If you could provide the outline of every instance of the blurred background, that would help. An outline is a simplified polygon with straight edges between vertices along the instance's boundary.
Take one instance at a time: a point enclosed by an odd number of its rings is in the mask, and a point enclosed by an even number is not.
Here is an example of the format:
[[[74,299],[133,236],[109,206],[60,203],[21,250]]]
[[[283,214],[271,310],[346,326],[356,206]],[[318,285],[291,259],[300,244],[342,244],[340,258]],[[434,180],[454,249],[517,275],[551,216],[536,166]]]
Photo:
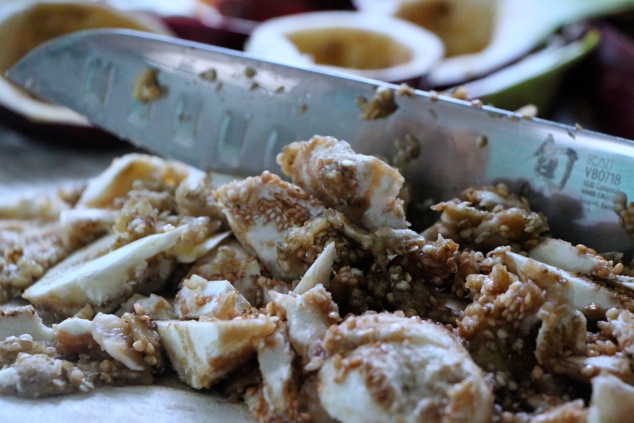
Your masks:
[[[0,68],[4,71],[22,55],[38,44],[57,35],[89,27],[122,26],[171,34],[182,38],[245,51],[258,56],[299,65],[338,70],[412,86],[531,115],[627,138],[634,139],[634,0],[178,0],[104,0],[98,1],[0,0],[0,42],[7,44],[0,51]],[[87,145],[113,141],[110,136],[88,126],[81,118],[32,98],[3,80],[0,89],[0,124],[37,138]],[[433,36],[443,46],[440,54],[426,37],[410,31],[412,26]],[[416,69],[413,62],[425,64]]]

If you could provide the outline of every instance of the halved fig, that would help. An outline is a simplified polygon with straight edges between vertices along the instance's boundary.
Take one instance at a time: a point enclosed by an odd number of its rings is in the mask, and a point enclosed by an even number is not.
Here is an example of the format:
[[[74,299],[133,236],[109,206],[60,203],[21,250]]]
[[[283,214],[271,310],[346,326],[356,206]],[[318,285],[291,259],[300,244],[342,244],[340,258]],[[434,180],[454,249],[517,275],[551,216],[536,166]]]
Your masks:
[[[562,0],[554,2],[547,0],[528,2],[521,0],[505,0],[501,1],[479,0],[458,1],[454,0],[355,0],[357,9],[365,12],[397,16],[420,24],[439,33],[446,43],[447,57],[431,70],[428,77],[429,86],[443,88],[453,86],[485,76],[521,58],[541,45],[554,32],[565,25],[593,17],[609,14],[632,7],[628,0]],[[444,13],[444,20],[430,18],[431,12]],[[445,34],[446,28],[454,25],[459,29],[449,36]],[[474,29],[462,30],[465,25],[469,27],[483,27],[474,37]],[[468,14],[464,11],[471,7],[479,12]],[[491,36],[487,44],[481,45],[486,36]],[[493,28],[489,27],[493,16]]]
[[[570,41],[558,37],[546,47],[534,53],[530,54],[518,61],[502,69],[484,77],[464,84],[462,88],[469,99],[479,99],[493,106],[509,110],[516,110],[527,104],[534,104],[541,115],[547,114],[551,108],[558,92],[558,88],[570,69],[593,52],[599,43],[600,38],[598,30],[591,30],[578,39]]]
[[[353,6],[350,0],[268,0],[264,8],[260,0],[194,0],[193,13],[194,18],[182,16],[168,16],[165,21],[179,37],[221,46],[238,50],[242,50],[245,42],[249,35],[260,22],[281,16],[315,11],[352,10]]]
[[[407,20],[423,27],[439,35],[445,45],[447,57],[478,52],[484,49],[490,42],[493,35],[498,7],[498,0],[398,0],[394,1],[376,0],[355,0],[354,4],[360,10],[384,12]]]
[[[145,14],[124,13],[106,5],[76,0],[25,0],[5,2],[0,6],[0,37],[3,53],[0,59],[0,74],[4,74],[12,65],[33,48],[55,37],[80,30],[104,27],[119,27],[164,34],[171,34],[167,27],[157,19]],[[0,105],[2,109],[0,115],[10,123],[23,129],[28,128],[39,134],[35,128],[41,128],[38,124],[46,126],[53,124],[69,125],[71,133],[89,125],[84,117],[66,108],[35,98],[0,76]],[[46,133],[48,129],[43,129],[40,133]]]
[[[270,19],[258,25],[251,34],[245,46],[245,51],[259,57],[302,67],[317,67],[323,70],[349,73],[364,77],[393,82],[417,82],[444,56],[444,50],[441,40],[429,31],[404,20],[386,15],[349,11],[327,11],[321,12],[302,13]]]
[[[627,25],[621,26],[611,22],[603,22],[598,26],[601,36],[601,43],[593,56],[589,68],[589,81],[585,78],[585,82],[589,88],[588,108],[593,116],[598,130],[625,138],[634,139],[634,85],[630,79],[634,70],[634,34],[627,32]],[[630,23],[629,28],[634,28]]]
[[[197,0],[197,6],[200,13],[206,8],[223,16],[258,22],[281,16],[311,11],[314,10],[310,0],[297,0],[293,1],[281,0],[268,0],[265,8],[259,1],[249,0]]]

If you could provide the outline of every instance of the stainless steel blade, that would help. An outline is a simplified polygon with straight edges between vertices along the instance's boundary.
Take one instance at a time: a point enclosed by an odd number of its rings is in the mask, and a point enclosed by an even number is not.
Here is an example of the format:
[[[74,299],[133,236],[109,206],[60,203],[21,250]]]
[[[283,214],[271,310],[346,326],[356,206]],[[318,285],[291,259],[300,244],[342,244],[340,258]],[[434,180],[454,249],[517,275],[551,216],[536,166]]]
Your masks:
[[[284,144],[316,135],[330,135],[350,142],[356,151],[391,158],[399,151],[398,144],[415,143],[421,153],[402,168],[406,178],[415,185],[417,198],[436,201],[450,198],[468,186],[505,182],[548,216],[554,235],[601,250],[630,251],[634,244],[623,229],[613,208],[617,193],[634,197],[634,142],[521,115],[418,91],[414,95],[391,84],[303,69],[262,61],[234,51],[171,38],[123,30],[92,30],[59,38],[31,52],[9,71],[9,78],[36,94],[84,114],[97,125],[150,150],[207,169],[240,175],[257,174],[264,170],[279,171],[274,158]],[[363,119],[359,99],[372,100],[380,88],[393,92],[397,110],[375,119]]]

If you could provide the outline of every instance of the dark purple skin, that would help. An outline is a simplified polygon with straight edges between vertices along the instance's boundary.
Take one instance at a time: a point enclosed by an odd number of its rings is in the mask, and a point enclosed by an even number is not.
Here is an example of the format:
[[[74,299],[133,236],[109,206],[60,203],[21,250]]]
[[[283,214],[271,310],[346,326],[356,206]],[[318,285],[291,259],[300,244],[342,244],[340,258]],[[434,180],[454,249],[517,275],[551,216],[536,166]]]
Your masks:
[[[613,16],[609,18],[582,24],[588,29],[592,28],[600,31],[601,40],[598,46],[579,66],[572,70],[565,80],[562,94],[554,118],[556,120],[571,124],[579,123],[585,128],[629,139],[634,140],[634,85],[631,80],[634,73],[634,13]]]
[[[187,40],[199,42],[237,50],[242,50],[245,42],[248,37],[250,30],[249,26],[250,22],[242,21],[233,22],[231,18],[226,19],[214,26],[207,25],[197,19],[186,17],[175,16],[164,18],[163,21],[173,32],[178,37]],[[257,23],[252,23],[253,26]]]
[[[0,124],[27,136],[27,137],[45,142],[54,142],[74,147],[97,148],[101,148],[108,145],[117,144],[123,144],[122,140],[111,134],[97,128],[77,125],[48,123],[35,123],[24,116],[0,105]]]
[[[221,0],[215,1],[218,11],[224,16],[257,22],[261,22],[265,20],[280,16],[298,13],[323,10],[347,10],[354,9],[351,0],[267,0],[266,7],[262,7],[262,0]]]
[[[590,82],[592,89],[592,101],[590,105],[596,114],[597,128],[604,132],[634,140],[634,84],[632,79],[634,75],[634,38],[613,24],[605,22],[598,25],[601,32],[601,42],[592,59],[590,77]]]

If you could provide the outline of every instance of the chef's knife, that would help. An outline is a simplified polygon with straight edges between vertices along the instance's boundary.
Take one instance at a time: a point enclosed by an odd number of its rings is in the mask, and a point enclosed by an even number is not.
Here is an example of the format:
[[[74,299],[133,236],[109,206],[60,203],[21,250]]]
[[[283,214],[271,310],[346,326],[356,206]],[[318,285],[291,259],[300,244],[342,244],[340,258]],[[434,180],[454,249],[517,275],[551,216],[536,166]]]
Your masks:
[[[547,214],[554,235],[598,249],[629,251],[633,245],[613,209],[616,196],[622,193],[634,198],[634,142],[437,95],[433,93],[403,89],[387,83],[338,74],[286,66],[250,57],[240,52],[168,37],[123,30],[90,30],[55,39],[29,53],[8,72],[9,78],[37,95],[80,112],[94,124],[152,151],[205,169],[237,175],[254,175],[266,170],[279,171],[274,159],[282,146],[293,141],[307,139],[316,134],[332,136],[348,141],[357,152],[378,155],[391,160],[398,156],[406,179],[414,184],[416,199],[437,201],[451,198],[469,186],[502,182],[528,198],[534,208]]]

